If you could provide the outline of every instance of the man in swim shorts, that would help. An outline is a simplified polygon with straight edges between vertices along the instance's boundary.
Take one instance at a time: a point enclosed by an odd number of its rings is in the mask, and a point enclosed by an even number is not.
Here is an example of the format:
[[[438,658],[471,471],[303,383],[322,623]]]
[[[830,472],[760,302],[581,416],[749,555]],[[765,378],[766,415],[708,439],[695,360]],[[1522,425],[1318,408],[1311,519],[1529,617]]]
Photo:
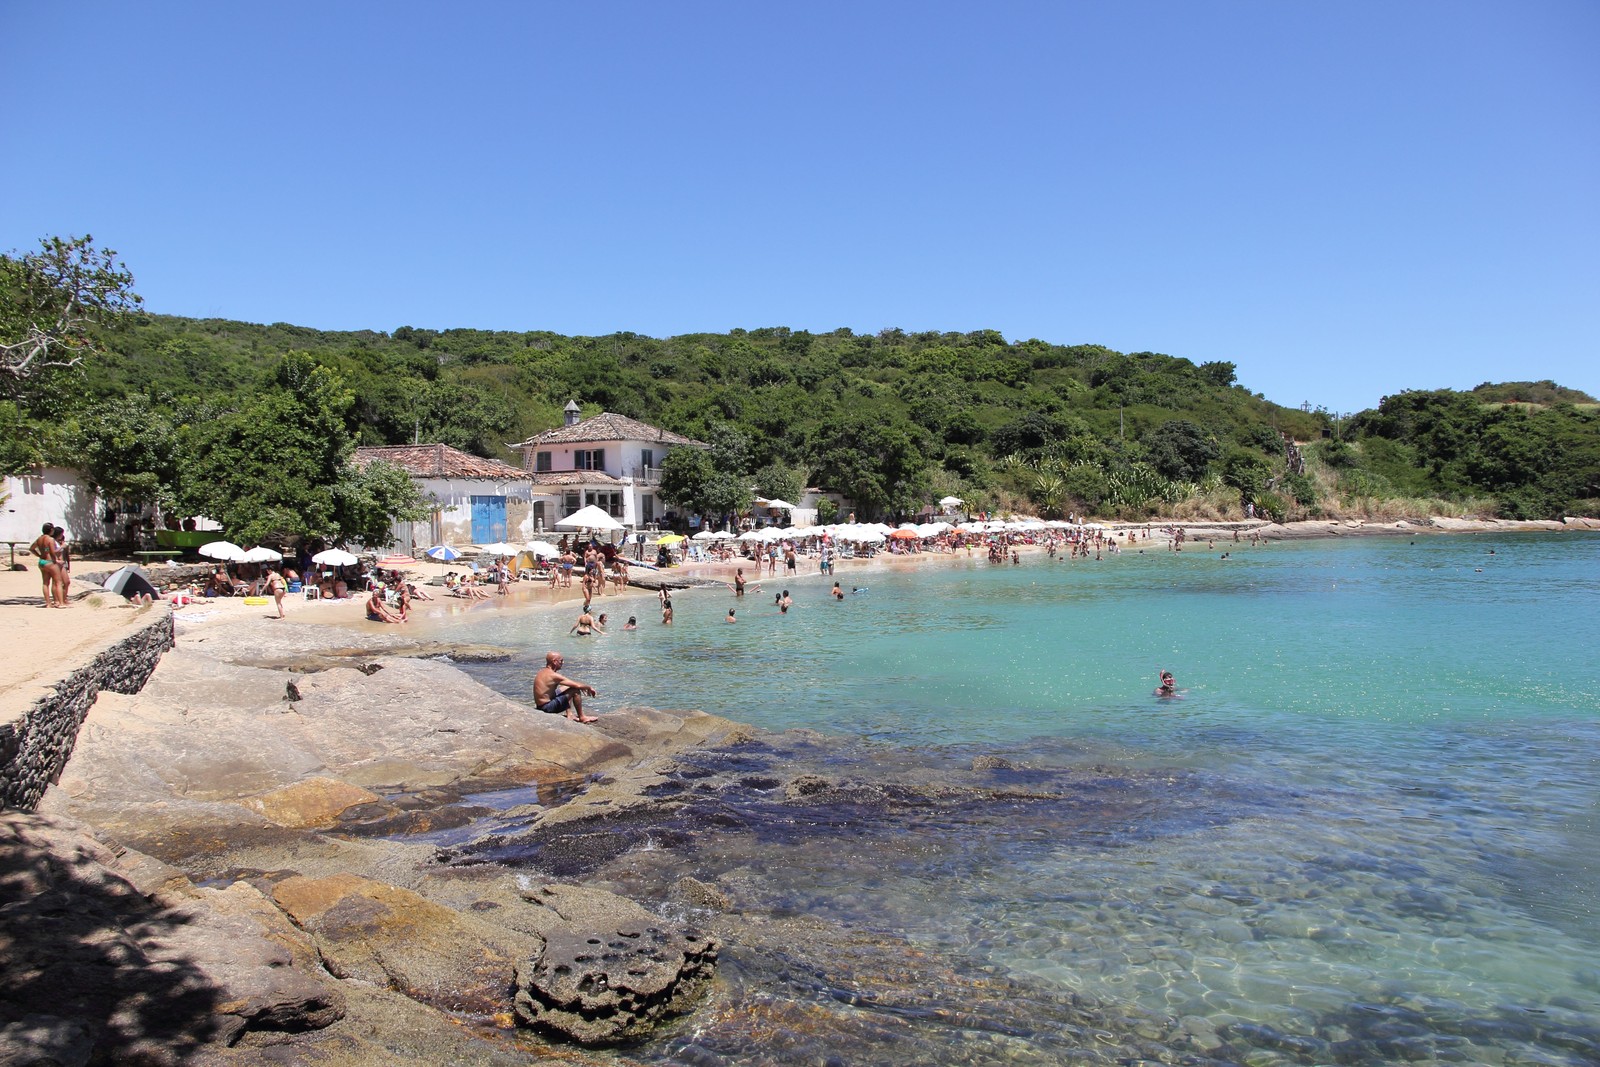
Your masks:
[[[570,720],[583,723],[591,723],[597,721],[596,717],[585,716],[582,707],[584,694],[593,697],[598,695],[594,687],[565,676],[559,672],[565,660],[559,652],[551,651],[546,653],[544,668],[539,671],[534,680],[534,702],[540,711],[551,714],[564,714]]]
[[[366,605],[366,618],[370,621],[386,623],[398,623],[403,621],[401,617],[388,607],[386,600],[384,586],[379,583],[374,585]]]

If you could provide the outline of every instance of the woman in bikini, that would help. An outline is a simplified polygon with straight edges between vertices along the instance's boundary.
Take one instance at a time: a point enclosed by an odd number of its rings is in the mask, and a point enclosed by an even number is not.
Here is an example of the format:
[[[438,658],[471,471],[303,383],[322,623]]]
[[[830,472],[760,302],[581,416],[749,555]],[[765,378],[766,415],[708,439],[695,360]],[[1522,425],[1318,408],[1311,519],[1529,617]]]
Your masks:
[[[265,581],[265,590],[274,600],[277,610],[277,618],[285,618],[284,607],[284,600],[287,590],[287,583],[283,575],[276,569],[271,569]]]
[[[53,526],[46,522],[42,527],[42,534],[30,545],[30,551],[35,555],[40,572],[44,604],[46,608],[66,606],[62,603],[57,603],[59,547],[53,535]]]

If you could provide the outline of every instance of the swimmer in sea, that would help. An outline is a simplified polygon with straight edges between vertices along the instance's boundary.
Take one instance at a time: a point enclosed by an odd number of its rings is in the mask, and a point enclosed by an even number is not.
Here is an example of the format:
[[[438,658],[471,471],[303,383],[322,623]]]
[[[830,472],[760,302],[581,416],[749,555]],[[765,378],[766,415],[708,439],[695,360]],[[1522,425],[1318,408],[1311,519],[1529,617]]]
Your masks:
[[[842,600],[844,596],[840,583],[836,581],[833,585],[831,592],[832,597],[836,600]]]
[[[724,621],[731,624],[736,623],[735,609],[730,608]]]
[[[585,610],[569,631],[569,635],[587,637],[591,635],[596,624],[594,618]]]
[[[637,622],[635,616],[629,616],[623,628],[625,631],[637,629]]]
[[[1158,687],[1155,691],[1155,695],[1168,698],[1177,696],[1177,690],[1173,674],[1169,671],[1163,669],[1158,671],[1159,681]]]

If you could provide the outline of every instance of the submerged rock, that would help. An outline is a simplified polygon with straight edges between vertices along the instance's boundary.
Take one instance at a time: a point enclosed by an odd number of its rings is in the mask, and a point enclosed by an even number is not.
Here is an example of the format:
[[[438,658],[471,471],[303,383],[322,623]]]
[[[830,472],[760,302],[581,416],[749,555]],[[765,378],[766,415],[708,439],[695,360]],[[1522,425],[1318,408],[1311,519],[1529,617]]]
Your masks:
[[[700,931],[667,923],[627,900],[609,894],[550,885],[528,896],[560,913],[564,922],[545,931],[545,947],[516,966],[515,1010],[518,1021],[541,1032],[588,1046],[612,1045],[642,1037],[668,1018],[688,1012],[712,981],[719,949],[718,939]]]

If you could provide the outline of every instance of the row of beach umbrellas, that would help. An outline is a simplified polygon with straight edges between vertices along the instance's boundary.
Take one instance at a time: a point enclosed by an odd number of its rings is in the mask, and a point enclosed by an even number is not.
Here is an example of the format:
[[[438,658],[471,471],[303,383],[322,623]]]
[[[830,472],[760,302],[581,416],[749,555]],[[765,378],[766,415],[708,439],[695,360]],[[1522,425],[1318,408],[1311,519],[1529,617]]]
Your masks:
[[[880,542],[886,539],[927,539],[954,531],[966,533],[1023,532],[1068,528],[1074,525],[1060,520],[1025,519],[1008,521],[966,522],[954,526],[942,521],[921,524],[903,523],[895,528],[882,523],[847,523],[797,528],[766,527],[736,535],[728,531],[703,530],[692,537],[694,541],[736,540],[742,542],[765,542],[821,536],[847,541]],[[282,553],[261,545],[246,549],[223,539],[203,545],[197,550],[202,556],[226,562],[273,562],[282,560]],[[529,541],[522,544],[500,542],[482,546],[481,551],[488,555],[512,557],[527,553],[540,557],[557,557],[561,551],[545,541]],[[556,524],[579,529],[601,529],[600,518],[620,528],[620,524],[600,509],[591,506]],[[358,556],[336,547],[315,554],[311,561],[322,566],[343,566],[357,564]],[[438,562],[453,562],[462,554],[448,544],[427,548],[425,556]],[[379,566],[392,567],[413,565],[419,561],[405,554],[393,554],[377,561]],[[675,544],[685,539],[682,535],[670,534],[659,537],[658,544]],[[1081,528],[1099,529],[1100,523],[1078,524]]]
[[[224,562],[273,562],[282,561],[282,552],[263,546],[255,546],[247,550],[225,539],[203,544],[197,551],[202,556]],[[353,565],[359,561],[357,556],[345,550],[335,548],[322,551],[312,556],[313,563],[325,566],[340,566]],[[405,557],[406,562],[416,563],[409,557]]]

